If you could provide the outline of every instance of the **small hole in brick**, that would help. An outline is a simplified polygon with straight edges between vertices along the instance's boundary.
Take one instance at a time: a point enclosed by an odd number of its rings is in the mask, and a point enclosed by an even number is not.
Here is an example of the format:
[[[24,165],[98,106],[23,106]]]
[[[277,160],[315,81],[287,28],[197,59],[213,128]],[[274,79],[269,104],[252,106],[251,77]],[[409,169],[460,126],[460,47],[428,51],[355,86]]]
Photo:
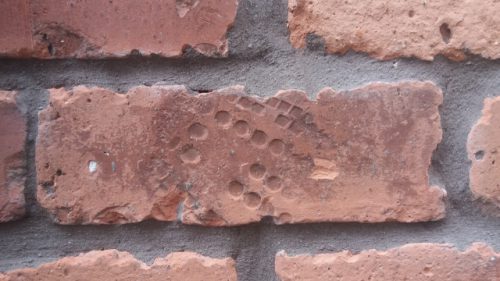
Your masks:
[[[410,18],[414,17],[415,13],[414,10],[410,10],[408,13],[408,15]]]
[[[58,176],[61,176],[63,174],[61,169],[59,169],[56,171],[56,175]]]
[[[92,101],[89,97],[87,100],[88,104],[89,103]]]
[[[475,152],[475,159],[478,160],[482,160],[484,157],[484,151],[482,150],[478,150],[480,151]]]
[[[452,33],[447,23],[443,23],[439,28],[442,39],[447,45],[451,39]]]
[[[47,49],[50,55],[54,55],[55,53],[55,49],[51,43],[49,43],[47,47]]]

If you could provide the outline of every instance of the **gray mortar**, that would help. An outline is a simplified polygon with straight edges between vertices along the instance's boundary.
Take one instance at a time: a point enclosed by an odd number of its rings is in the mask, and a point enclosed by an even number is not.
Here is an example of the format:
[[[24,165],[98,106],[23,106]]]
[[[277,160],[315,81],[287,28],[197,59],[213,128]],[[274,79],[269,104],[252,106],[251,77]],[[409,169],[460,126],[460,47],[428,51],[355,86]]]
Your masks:
[[[170,59],[131,57],[126,59],[93,61],[73,60],[0,60],[0,89],[18,90],[20,105],[27,111],[29,132],[26,145],[29,174],[26,193],[30,215],[21,221],[0,224],[0,271],[34,266],[66,256],[97,249],[117,249],[131,252],[138,258],[148,263],[173,251],[195,251],[208,256],[219,257],[231,256],[236,259],[239,280],[277,280],[274,271],[274,256],[280,249],[292,254],[347,250],[357,251],[374,248],[381,250],[406,244],[419,242],[452,243],[462,250],[477,241],[485,242],[500,251],[500,219],[484,212],[481,203],[473,200],[468,188],[468,172],[470,164],[467,158],[465,146],[468,132],[480,115],[484,97],[500,95],[500,62],[474,57],[465,62],[456,63],[439,56],[434,62],[405,59],[380,62],[361,54],[351,53],[341,56],[323,54],[320,39],[311,36],[310,50],[293,50],[288,41],[286,0],[241,0],[236,22],[229,34],[231,55],[226,59],[203,59],[189,51],[184,59]],[[168,84],[184,84],[196,91],[204,91],[236,84],[246,85],[247,93],[262,96],[272,96],[280,89],[295,88],[306,90],[312,98],[321,88],[350,89],[375,81],[399,81],[403,80],[431,80],[442,88],[445,96],[441,111],[444,138],[434,154],[431,170],[431,181],[439,183],[448,191],[447,216],[443,221],[413,224],[385,223],[380,224],[328,223],[277,226],[267,221],[240,227],[211,228],[152,221],[120,226],[61,226],[54,224],[35,201],[36,183],[34,161],[34,145],[37,133],[37,111],[46,106],[48,95],[45,89],[55,87],[70,87],[81,84],[102,86],[122,92],[136,85],[161,83]]]

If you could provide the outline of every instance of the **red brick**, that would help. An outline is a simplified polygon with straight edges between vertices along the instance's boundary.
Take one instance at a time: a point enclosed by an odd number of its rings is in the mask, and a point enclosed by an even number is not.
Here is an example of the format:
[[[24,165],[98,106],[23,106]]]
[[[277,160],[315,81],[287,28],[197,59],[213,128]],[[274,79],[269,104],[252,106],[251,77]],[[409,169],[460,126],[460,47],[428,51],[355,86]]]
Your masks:
[[[474,195],[477,197],[494,204],[500,208],[500,158],[498,155],[498,143],[500,140],[500,129],[498,125],[500,122],[500,96],[493,98],[487,98],[484,103],[484,107],[482,115],[469,134],[468,139],[468,155],[472,163],[470,171],[470,187]]]
[[[0,280],[5,281],[42,281],[75,280],[97,281],[108,280],[129,280],[158,281],[162,280],[177,281],[191,280],[196,281],[236,281],[237,277],[233,260],[229,258],[221,259],[208,258],[192,252],[181,252],[173,253],[164,258],[158,258],[149,266],[134,258],[130,253],[113,250],[94,251],[74,257],[67,257],[54,262],[44,264],[36,268],[24,268],[4,273],[3,280],[0,273]]]
[[[449,245],[439,244],[410,244],[385,251],[368,250],[355,255],[348,251],[328,254],[289,256],[282,252],[276,256],[276,272],[281,281],[327,281],[357,281],[361,280],[380,281],[394,280],[431,281],[495,281],[500,280],[500,255],[485,245],[479,243],[462,252]]]
[[[16,104],[14,92],[10,92],[0,91],[0,187],[0,222],[14,220],[20,218],[24,215],[25,211],[24,187],[25,181],[24,143],[26,135],[26,127],[24,117],[18,109]]]
[[[126,0],[112,1],[90,0],[77,1],[55,0],[22,1],[14,0],[0,1],[0,55],[11,57],[62,58],[76,57],[81,58],[121,57],[137,51],[144,55],[156,54],[161,56],[172,57],[180,56],[188,45],[207,56],[227,55],[227,43],[225,34],[234,21],[237,8],[237,0]]]
[[[500,58],[500,16],[500,2],[495,0],[477,1],[435,0],[430,1],[420,0],[396,1],[375,0],[368,3],[363,1],[327,0],[289,0],[289,18],[290,40],[295,48],[305,48],[308,34],[314,34],[323,38],[328,52],[333,53],[344,53],[350,50],[367,53],[371,56],[380,59],[390,59],[398,57],[415,57],[425,60],[432,60],[437,55],[443,55],[454,60],[463,60],[467,53],[480,55],[486,58],[495,59]]]
[[[424,221],[441,219],[444,215],[443,190],[428,183],[428,170],[433,150],[442,138],[438,108],[442,101],[441,91],[430,83],[408,82],[399,84],[375,84],[351,91],[341,92],[325,89],[318,94],[317,101],[311,101],[300,91],[281,91],[275,97],[264,99],[248,96],[238,87],[193,96],[183,87],[140,87],[132,89],[126,94],[117,94],[105,89],[78,87],[68,92],[62,89],[51,90],[50,106],[40,113],[37,148],[38,200],[61,224],[114,223],[135,222],[151,218],[170,221],[177,218],[188,224],[221,225],[236,225],[259,221],[264,217],[273,217],[277,223],[320,222],[326,221],[341,222]]]

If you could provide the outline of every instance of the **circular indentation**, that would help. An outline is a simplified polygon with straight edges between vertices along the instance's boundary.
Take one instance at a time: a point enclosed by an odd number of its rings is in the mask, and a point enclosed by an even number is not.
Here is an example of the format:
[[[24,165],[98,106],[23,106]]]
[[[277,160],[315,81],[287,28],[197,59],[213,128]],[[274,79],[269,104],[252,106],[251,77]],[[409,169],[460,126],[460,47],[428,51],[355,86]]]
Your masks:
[[[442,23],[439,29],[442,39],[445,44],[447,44],[449,43],[452,36],[452,32],[447,23]]]
[[[267,137],[266,133],[260,130],[255,130],[251,138],[252,145],[253,144],[257,146],[261,146],[265,145],[267,140]]]
[[[482,160],[484,158],[484,154],[485,154],[483,150],[480,150],[474,153],[474,155],[476,160]]]
[[[250,176],[254,178],[255,179],[262,179],[264,176],[266,172],[266,167],[258,163],[257,163],[250,165],[250,171],[249,169]]]
[[[282,185],[282,181],[280,177],[276,176],[271,176],[267,178],[266,183],[265,183],[268,189],[272,191],[278,191],[281,189]]]
[[[218,125],[221,126],[225,127],[229,125],[231,121],[231,116],[229,112],[225,111],[220,111],[215,114],[215,118]]]
[[[96,161],[92,160],[90,162],[89,160],[88,166],[89,172],[92,173],[96,172],[97,170],[97,166],[98,166]]]
[[[248,192],[250,193],[246,193],[243,195],[243,199],[246,206],[250,208],[256,208],[260,205],[261,201],[261,197],[258,193],[252,192]]]
[[[278,139],[273,139],[269,144],[269,149],[272,154],[278,155],[282,154],[285,148],[285,144],[282,140]]]
[[[228,191],[231,196],[235,197],[239,197],[242,195],[244,188],[243,184],[238,181],[234,180],[235,181],[231,181],[228,186]]]
[[[240,136],[246,136],[249,134],[250,130],[249,124],[246,121],[240,120],[234,124],[234,128],[237,135]]]
[[[200,162],[201,161],[201,157],[200,152],[196,149],[192,147],[185,149],[181,154],[180,156],[181,160],[185,163],[195,164]]]
[[[408,15],[410,18],[414,17],[415,13],[415,11],[414,10],[410,10],[408,13]]]
[[[281,224],[290,223],[292,221],[292,217],[291,214],[287,213],[282,213],[276,218],[275,223],[277,224]]]
[[[199,140],[203,140],[207,138],[208,134],[208,129],[203,125],[199,123],[193,123],[188,129],[189,134],[191,139]]]

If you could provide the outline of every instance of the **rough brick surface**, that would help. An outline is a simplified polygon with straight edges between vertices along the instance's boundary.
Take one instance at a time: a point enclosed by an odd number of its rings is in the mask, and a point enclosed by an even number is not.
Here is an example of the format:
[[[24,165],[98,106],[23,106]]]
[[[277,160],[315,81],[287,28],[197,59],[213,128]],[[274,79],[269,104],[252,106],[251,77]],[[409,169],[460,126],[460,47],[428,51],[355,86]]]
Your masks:
[[[51,90],[50,106],[40,114],[37,148],[38,201],[53,214],[56,221],[64,224],[87,223],[128,223],[146,219],[171,220],[179,219],[188,224],[235,225],[259,221],[264,217],[273,217],[276,223],[339,221],[379,222],[388,221],[416,222],[441,219],[444,215],[443,190],[428,184],[428,170],[432,153],[442,137],[438,107],[442,101],[441,91],[430,83],[409,82],[398,84],[375,84],[351,91],[337,92],[327,88],[318,93],[317,101],[310,101],[302,91],[280,91],[276,96],[267,99],[245,96],[240,86],[195,96],[189,94],[184,87],[140,87],[132,89],[126,94],[117,94],[104,89],[79,87],[69,91],[61,89]]]
[[[161,56],[172,57],[181,55],[188,45],[207,56],[227,55],[227,45],[225,34],[234,21],[237,8],[237,0],[144,0],[140,1],[130,0],[111,1],[91,0],[77,1],[55,0],[28,1],[7,0],[0,2],[0,56],[19,57],[56,58],[76,57],[81,58],[120,57],[138,52],[144,55],[156,54]]]
[[[11,271],[0,275],[0,281],[42,281],[75,280],[97,281],[108,280],[132,280],[155,281],[165,280],[172,281],[182,281],[186,280],[199,281],[236,281],[237,278],[233,260],[229,258],[223,259],[208,258],[195,253],[187,252],[179,252],[170,254],[165,258],[158,258],[149,266],[134,258],[130,253],[113,250],[94,251],[75,257],[67,257],[54,262],[45,264],[37,268],[28,268]]]
[[[373,1],[317,0],[289,0],[289,28],[291,33],[290,38],[293,46],[300,48],[305,47],[309,34],[314,34],[323,38],[328,52],[337,53],[344,53],[351,49],[355,51],[364,52],[378,59],[389,59],[397,57],[415,57],[426,60],[431,60],[437,55],[441,54],[453,60],[461,60],[465,58],[466,53],[476,54],[488,58],[496,59],[500,58],[500,29],[496,28],[500,25],[500,2],[495,0],[479,1],[434,0],[430,1],[415,0],[403,1],[393,1],[377,0]]]
[[[25,212],[24,206],[25,202],[24,195],[25,172],[24,149],[24,143],[26,134],[25,121],[23,116],[16,106],[15,93],[11,92],[0,91],[0,222],[10,221],[22,217]]]
[[[472,166],[470,170],[470,186],[472,191],[476,196],[494,204],[500,208],[500,158],[498,154],[500,148],[499,144],[500,138],[500,128],[498,125],[500,122],[500,97],[494,98],[487,98],[484,103],[483,114],[471,131],[468,137],[468,152],[469,158],[472,162]]]
[[[358,254],[353,254],[347,251],[332,254],[304,255],[290,257],[283,253],[278,253],[275,260],[276,272],[281,281],[357,281],[361,280],[380,281],[394,280],[431,281],[495,281],[500,280],[500,255],[487,246],[479,243],[462,252],[448,245],[438,244],[410,244],[383,252],[372,250],[364,251]]]

